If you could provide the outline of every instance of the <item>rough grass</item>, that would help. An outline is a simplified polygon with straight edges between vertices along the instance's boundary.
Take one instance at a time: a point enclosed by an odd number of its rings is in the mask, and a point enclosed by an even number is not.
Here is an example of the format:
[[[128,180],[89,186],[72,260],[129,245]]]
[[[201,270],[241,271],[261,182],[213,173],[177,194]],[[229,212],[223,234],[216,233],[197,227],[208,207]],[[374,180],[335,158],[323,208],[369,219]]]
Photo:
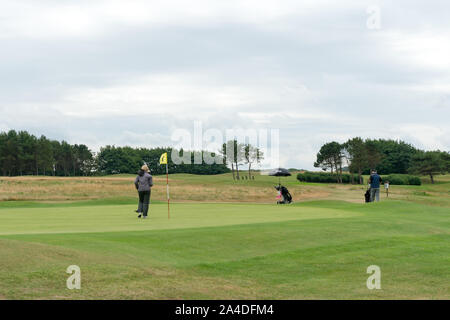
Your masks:
[[[233,182],[228,175],[214,176],[175,175],[171,181],[173,202],[170,221],[167,217],[167,207],[164,202],[164,179],[157,176],[149,220],[137,220],[133,211],[136,207],[132,176],[96,178],[1,178],[1,194],[19,201],[0,201],[0,299],[346,299],[450,299],[450,245],[449,176],[440,176],[436,185],[408,186],[393,186],[389,199],[382,197],[382,203],[362,204],[363,186],[307,184],[299,183],[291,177],[283,180],[298,201],[289,206],[274,206],[276,178],[260,176],[254,181]],[[73,264],[80,265],[82,272],[82,289],[73,291],[66,288],[66,267]],[[380,266],[382,273],[382,290],[368,290],[366,286],[366,268],[374,264]],[[85,197],[71,194],[71,187],[81,192],[89,186],[94,194]],[[23,195],[14,193],[23,189],[31,191]]]
[[[0,201],[68,201],[110,199],[134,200],[136,195],[133,183],[134,175],[120,175],[119,176],[67,178],[53,177],[16,177],[12,178],[0,177]],[[226,174],[211,176],[201,176],[185,174],[175,174],[170,176],[170,193],[173,201],[241,202],[250,202],[273,203],[275,199],[275,191],[273,187],[278,183],[278,179],[270,176],[256,175],[254,180],[247,180],[233,181],[231,174]],[[357,203],[361,203],[366,186],[310,183],[299,183],[294,176],[281,178],[281,182],[288,187],[294,197],[294,201],[306,201],[316,199],[326,199],[343,200]],[[426,177],[422,178],[425,183],[421,186],[391,186],[390,196],[394,199],[421,202],[433,205],[450,206],[450,175],[436,177],[437,183],[433,185],[426,182],[430,179]],[[162,201],[166,200],[165,176],[154,177],[155,185],[152,191],[152,199]],[[383,189],[381,197],[386,197]]]

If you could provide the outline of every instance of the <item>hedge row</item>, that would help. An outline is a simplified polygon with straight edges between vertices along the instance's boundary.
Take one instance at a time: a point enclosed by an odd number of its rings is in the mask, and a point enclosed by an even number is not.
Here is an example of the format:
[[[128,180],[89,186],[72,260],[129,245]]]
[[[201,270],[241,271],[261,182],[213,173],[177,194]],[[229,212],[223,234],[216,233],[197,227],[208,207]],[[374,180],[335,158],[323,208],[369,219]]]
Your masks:
[[[333,174],[325,172],[306,172],[302,173],[298,173],[297,175],[297,179],[301,182],[308,182],[329,183],[337,183],[337,178],[336,174]],[[343,174],[342,177],[342,182],[345,183],[351,183],[351,175],[349,174]],[[353,182],[358,185],[359,181],[358,175],[353,175]]]
[[[417,176],[410,175],[404,174],[393,174],[386,176],[382,176],[382,178],[384,182],[388,181],[392,185],[421,185],[421,181],[419,177]]]

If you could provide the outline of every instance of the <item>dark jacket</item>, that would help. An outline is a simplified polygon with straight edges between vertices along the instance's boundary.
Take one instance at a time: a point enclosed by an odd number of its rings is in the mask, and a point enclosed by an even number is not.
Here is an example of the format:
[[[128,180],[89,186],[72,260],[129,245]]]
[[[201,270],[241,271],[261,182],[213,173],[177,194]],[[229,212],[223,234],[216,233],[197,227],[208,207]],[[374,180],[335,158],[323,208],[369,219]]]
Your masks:
[[[374,189],[379,188],[380,188],[380,184],[382,180],[380,176],[376,173],[374,174],[372,174],[369,179],[370,187]]]
[[[140,170],[137,177],[136,176],[135,183],[136,189],[139,191],[150,191],[150,189],[153,185],[153,183],[152,176],[148,173],[142,170]]]

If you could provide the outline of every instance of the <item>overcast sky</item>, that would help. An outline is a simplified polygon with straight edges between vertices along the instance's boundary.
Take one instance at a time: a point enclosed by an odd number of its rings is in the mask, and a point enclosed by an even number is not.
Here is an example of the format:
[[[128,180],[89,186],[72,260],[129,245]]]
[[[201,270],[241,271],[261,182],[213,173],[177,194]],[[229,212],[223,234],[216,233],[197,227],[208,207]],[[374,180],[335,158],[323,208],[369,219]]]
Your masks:
[[[294,0],[276,1],[254,0],[201,1],[77,0],[0,0],[0,131],[11,129],[26,130],[37,135],[44,134],[50,138],[86,144],[93,150],[107,144],[149,147],[173,144],[171,137],[174,130],[182,128],[193,131],[194,121],[202,121],[204,129],[215,128],[223,131],[230,128],[279,129],[281,166],[311,169],[318,150],[323,143],[334,140],[342,142],[353,136],[401,139],[423,149],[450,150],[450,1],[367,1],[363,0],[347,1]],[[373,23],[376,16],[370,6],[380,9],[380,24]]]

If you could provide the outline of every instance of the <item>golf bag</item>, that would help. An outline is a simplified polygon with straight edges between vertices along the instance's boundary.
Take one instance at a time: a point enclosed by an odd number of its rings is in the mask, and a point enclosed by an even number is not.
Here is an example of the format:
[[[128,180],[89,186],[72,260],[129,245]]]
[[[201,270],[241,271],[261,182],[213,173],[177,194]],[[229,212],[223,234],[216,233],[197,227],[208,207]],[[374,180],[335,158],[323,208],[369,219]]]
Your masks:
[[[274,187],[276,190],[280,192],[281,198],[281,199],[277,201],[277,204],[288,204],[292,202],[292,197],[287,188],[283,186],[279,185]]]
[[[370,199],[370,189],[371,188],[367,189],[364,196],[365,196],[365,202],[367,203],[371,202]]]

